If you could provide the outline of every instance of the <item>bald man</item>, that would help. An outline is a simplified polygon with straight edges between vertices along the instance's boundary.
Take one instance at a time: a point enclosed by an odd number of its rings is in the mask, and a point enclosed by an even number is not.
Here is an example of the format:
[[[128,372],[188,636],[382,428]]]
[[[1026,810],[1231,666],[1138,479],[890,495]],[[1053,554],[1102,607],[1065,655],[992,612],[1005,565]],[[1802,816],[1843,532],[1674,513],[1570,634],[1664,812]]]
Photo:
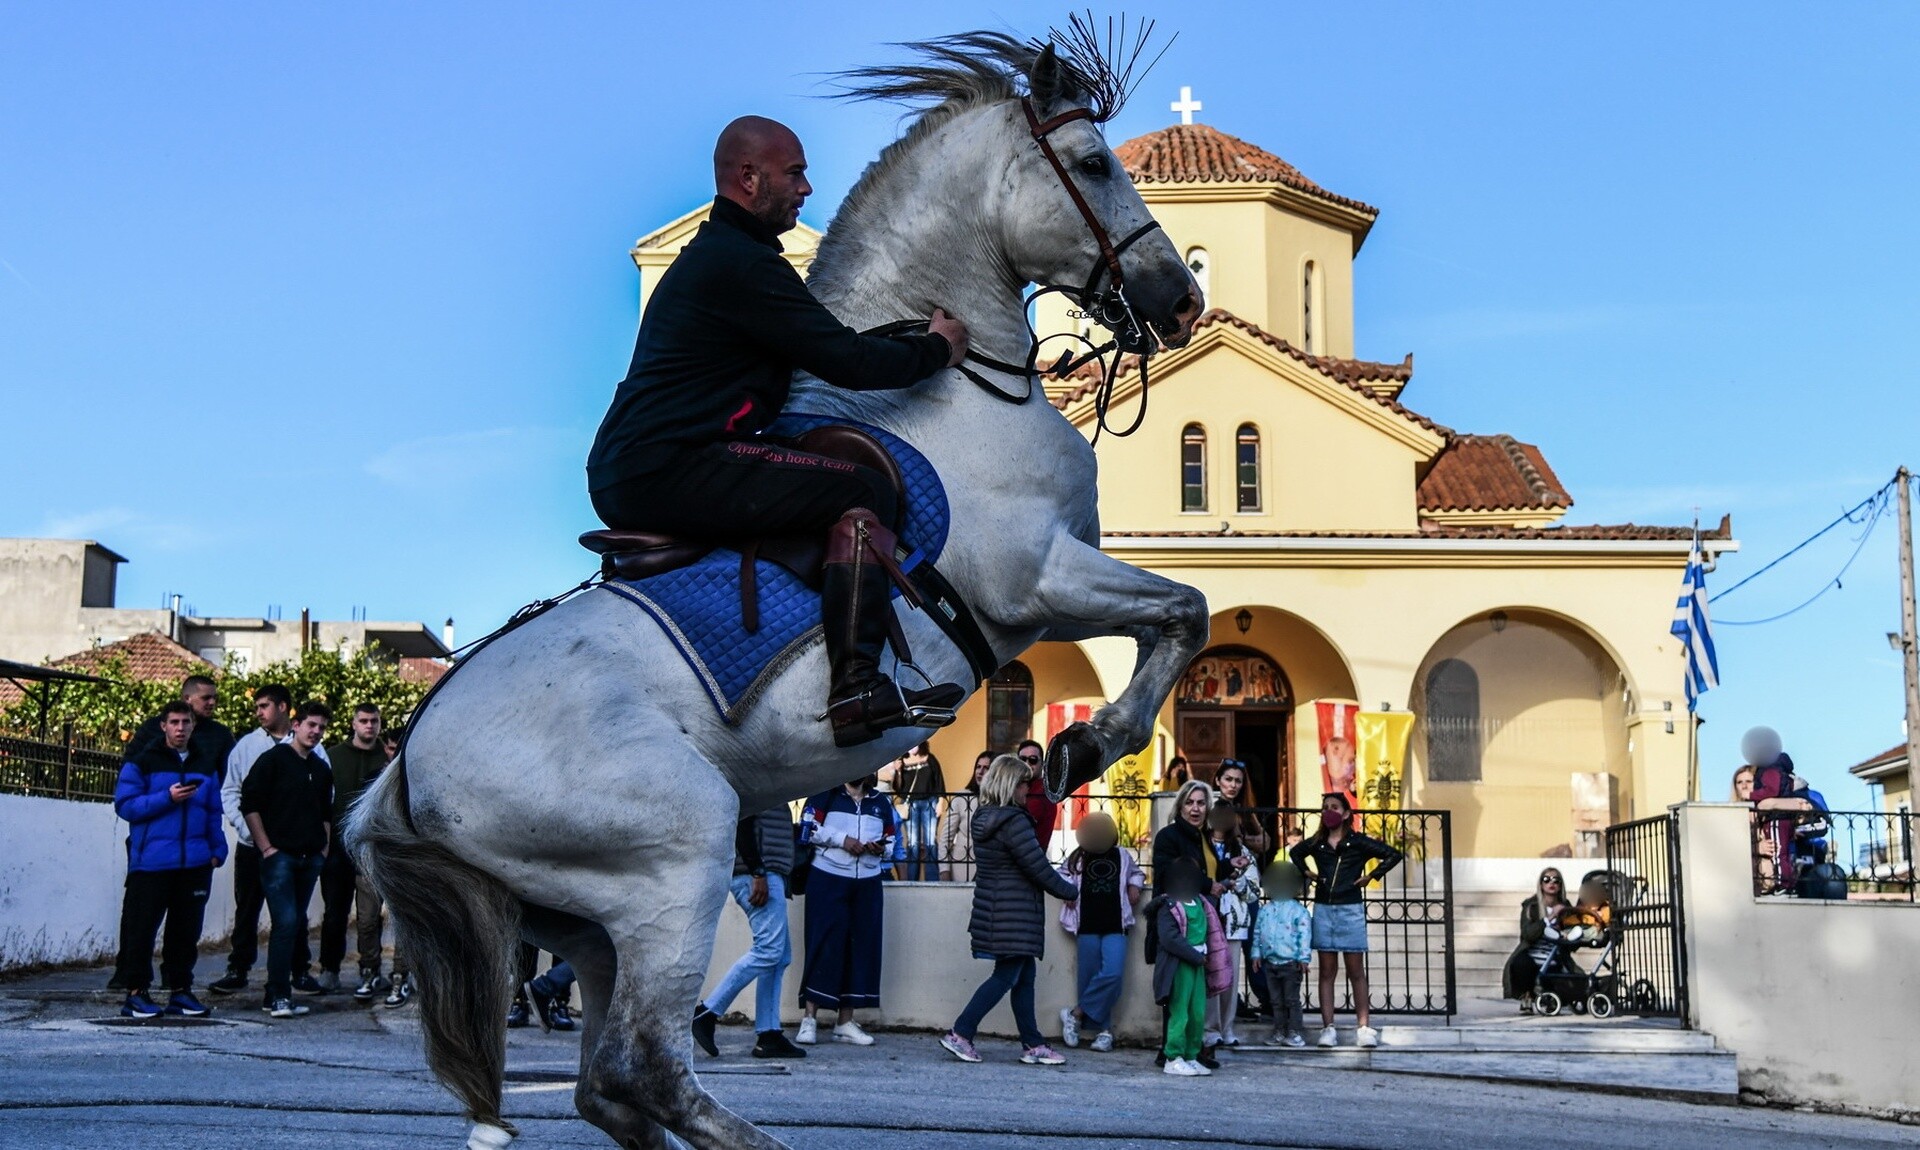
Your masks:
[[[593,506],[608,527],[722,542],[775,535],[825,534],[827,543],[821,608],[831,671],[827,710],[838,746],[859,745],[896,726],[944,726],[965,692],[954,683],[906,691],[879,670],[891,614],[887,581],[866,541],[885,534],[896,499],[885,477],[870,469],[801,452],[760,438],[783,410],[796,369],[852,390],[904,389],[961,360],[968,346],[964,324],[935,308],[927,334],[886,337],[861,336],[815,299],[781,252],[778,236],[794,227],[810,188],[802,143],[788,127],[749,115],[729,123],[714,148],[716,195],[709,218],[664,273],[643,316],[630,369],[600,427],[586,466]]]

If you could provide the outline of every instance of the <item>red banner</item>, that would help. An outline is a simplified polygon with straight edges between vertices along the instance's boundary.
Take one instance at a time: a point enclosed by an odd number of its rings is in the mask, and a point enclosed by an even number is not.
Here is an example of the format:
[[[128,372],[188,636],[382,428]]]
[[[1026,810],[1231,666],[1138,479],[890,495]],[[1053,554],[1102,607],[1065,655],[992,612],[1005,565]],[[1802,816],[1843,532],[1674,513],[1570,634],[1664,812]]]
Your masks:
[[[1323,794],[1340,793],[1346,796],[1351,807],[1357,808],[1356,794],[1358,789],[1356,716],[1360,707],[1357,702],[1334,700],[1320,700],[1315,703],[1316,710]],[[1298,799],[1306,806],[1308,796],[1303,795]]]

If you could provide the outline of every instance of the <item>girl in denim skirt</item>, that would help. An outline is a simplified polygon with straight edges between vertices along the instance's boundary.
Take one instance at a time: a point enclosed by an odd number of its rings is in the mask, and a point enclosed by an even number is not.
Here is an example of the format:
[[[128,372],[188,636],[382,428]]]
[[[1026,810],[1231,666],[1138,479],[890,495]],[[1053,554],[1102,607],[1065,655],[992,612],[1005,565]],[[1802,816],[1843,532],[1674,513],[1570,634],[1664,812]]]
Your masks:
[[[1334,1047],[1338,1042],[1334,1021],[1334,993],[1340,965],[1344,964],[1357,1017],[1356,1046],[1377,1047],[1379,1034],[1371,1025],[1365,962],[1368,945],[1363,888],[1402,862],[1402,851],[1351,828],[1354,814],[1346,795],[1336,792],[1324,795],[1318,831],[1289,851],[1295,867],[1313,882],[1312,948],[1319,953],[1318,992],[1323,1025],[1317,1046]]]

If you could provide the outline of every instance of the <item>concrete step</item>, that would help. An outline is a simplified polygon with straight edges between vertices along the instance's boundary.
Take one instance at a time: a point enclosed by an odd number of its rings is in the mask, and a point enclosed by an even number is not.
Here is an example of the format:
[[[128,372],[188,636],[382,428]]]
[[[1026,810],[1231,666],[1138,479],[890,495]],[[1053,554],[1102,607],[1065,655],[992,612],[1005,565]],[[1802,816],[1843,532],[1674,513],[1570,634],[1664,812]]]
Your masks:
[[[1341,1046],[1333,1049],[1243,1046],[1230,1053],[1231,1057],[1297,1059],[1303,1063],[1386,1072],[1497,1080],[1561,1083],[1588,1087],[1656,1091],[1686,1095],[1734,1097],[1739,1093],[1735,1055],[1719,1049],[1710,1035],[1629,1021],[1602,1023],[1517,1018],[1513,1023],[1458,1026],[1382,1026],[1380,1048],[1365,1051],[1352,1047],[1352,1029],[1340,1029]]]

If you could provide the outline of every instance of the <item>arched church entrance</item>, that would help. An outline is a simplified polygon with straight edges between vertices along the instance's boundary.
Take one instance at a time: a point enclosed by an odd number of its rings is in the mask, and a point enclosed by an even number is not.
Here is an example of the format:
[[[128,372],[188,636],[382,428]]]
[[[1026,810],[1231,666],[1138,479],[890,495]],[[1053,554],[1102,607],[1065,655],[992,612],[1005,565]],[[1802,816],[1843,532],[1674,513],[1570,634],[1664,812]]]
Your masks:
[[[1176,739],[1180,753],[1187,758],[1195,778],[1211,780],[1223,760],[1233,759],[1247,764],[1253,805],[1284,806],[1292,794],[1289,750],[1295,698],[1290,683],[1277,662],[1259,649],[1242,645],[1226,645],[1206,649],[1190,663],[1175,692]]]

